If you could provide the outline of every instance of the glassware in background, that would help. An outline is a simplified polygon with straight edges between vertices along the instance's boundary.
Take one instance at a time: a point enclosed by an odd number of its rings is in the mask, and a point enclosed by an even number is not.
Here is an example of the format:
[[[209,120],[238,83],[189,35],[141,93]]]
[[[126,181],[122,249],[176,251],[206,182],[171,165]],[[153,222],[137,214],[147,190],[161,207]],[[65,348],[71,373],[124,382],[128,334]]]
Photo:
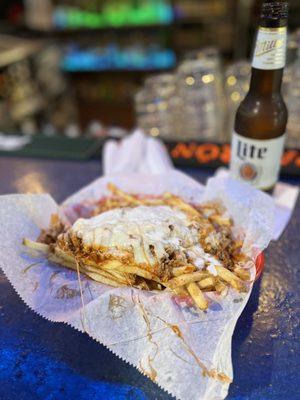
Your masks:
[[[148,96],[146,91],[143,87],[142,89],[138,90],[135,95],[134,97],[135,111],[136,116],[137,126],[142,129],[148,134],[151,132],[149,132],[148,119],[148,111],[147,107],[148,103]]]
[[[199,50],[186,53],[185,59],[179,66],[177,70],[177,77],[178,95],[182,105],[181,113],[182,117],[181,126],[177,125],[182,131],[177,133],[184,139],[210,140],[221,141],[224,139],[224,127],[225,103],[223,80],[221,59],[219,50],[213,47],[207,47]]]
[[[135,95],[135,103],[138,126],[145,130],[149,135],[161,137],[168,140],[222,140],[224,135],[223,128],[225,106],[221,68],[221,61],[218,51],[213,48],[207,48],[200,51],[189,53],[183,62],[179,64],[175,74],[159,74],[146,79],[144,88]]]
[[[285,69],[283,81],[283,90],[284,98],[286,102],[288,109],[287,139],[286,143],[288,147],[300,147],[300,28],[289,38],[289,47],[296,50],[296,59]]]
[[[21,132],[25,134],[35,134],[38,130],[35,122],[33,116],[39,113],[43,108],[45,104],[42,94],[34,77],[32,71],[31,63],[29,59],[24,59],[18,62],[13,63],[6,68],[6,84],[7,100],[9,107],[11,119],[18,127]]]
[[[221,67],[221,59],[220,52],[217,48],[208,46],[200,49],[195,50],[187,51],[184,56],[184,60],[195,60],[199,59],[208,58],[212,60],[216,63],[220,65],[218,66]]]
[[[208,140],[223,142],[229,142],[234,128],[234,120],[237,108],[247,93],[249,88],[251,67],[250,61],[242,60],[231,64],[224,68],[218,50],[214,48],[205,48],[200,50],[188,52],[173,74],[161,74],[148,78],[143,89],[137,93],[135,99],[138,125],[150,135],[159,136],[168,140]],[[289,111],[289,118],[287,128],[287,146],[300,148],[300,29],[290,36],[288,48],[288,59],[290,63],[285,69],[283,84],[283,92]]]
[[[165,139],[173,139],[174,123],[173,119],[175,114],[174,105],[174,99],[176,95],[175,78],[173,74],[159,74],[146,79],[144,88],[137,93],[135,97],[135,103],[137,114],[138,126],[144,130],[148,134],[152,136],[159,136]]]
[[[203,57],[198,59],[183,61],[179,66],[176,73],[177,83],[177,92],[181,102],[178,112],[182,117],[178,126],[176,136],[180,135],[185,140],[218,139],[221,131],[223,111],[222,104],[222,94],[219,89],[218,81],[221,80],[219,70],[215,60]]]
[[[228,66],[225,71],[225,91],[227,102],[227,109],[226,134],[225,141],[230,141],[232,132],[233,132],[235,115],[238,107],[240,103],[244,98],[248,91],[249,87],[250,78],[251,66],[249,62],[245,60],[234,63]]]

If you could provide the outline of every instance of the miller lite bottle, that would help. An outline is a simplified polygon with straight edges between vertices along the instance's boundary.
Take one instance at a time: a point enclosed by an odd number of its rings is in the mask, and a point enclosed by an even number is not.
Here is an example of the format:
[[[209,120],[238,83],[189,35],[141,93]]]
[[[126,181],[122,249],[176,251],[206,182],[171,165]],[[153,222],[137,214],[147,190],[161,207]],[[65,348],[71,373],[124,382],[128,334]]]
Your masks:
[[[280,169],[280,163],[284,146],[286,125],[287,125],[287,109],[281,94],[281,86],[286,53],[288,1],[265,1],[262,6],[259,26],[253,55],[250,86],[249,91],[237,110],[231,146],[231,173],[234,177],[249,183],[257,188],[267,191],[271,191],[277,181]]]

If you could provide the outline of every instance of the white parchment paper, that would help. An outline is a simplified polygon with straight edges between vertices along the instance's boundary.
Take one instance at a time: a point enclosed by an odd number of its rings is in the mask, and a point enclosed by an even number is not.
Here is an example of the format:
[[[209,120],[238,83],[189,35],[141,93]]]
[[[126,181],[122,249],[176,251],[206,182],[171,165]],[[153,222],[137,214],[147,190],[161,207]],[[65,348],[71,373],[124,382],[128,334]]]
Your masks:
[[[215,372],[232,378],[231,339],[236,322],[250,295],[230,291],[225,299],[215,297],[208,311],[204,313],[192,307],[185,307],[176,303],[171,295],[165,292],[158,294],[130,288],[114,288],[91,281],[81,276],[83,303],[80,294],[80,288],[77,273],[49,262],[42,256],[33,257],[22,245],[22,238],[36,239],[41,229],[48,226],[51,214],[58,211],[58,206],[49,195],[9,195],[0,197],[0,224],[1,228],[0,265],[18,294],[31,309],[48,320],[66,323],[79,330],[84,331],[96,340],[108,347],[115,354],[136,367],[172,395],[183,400],[205,400],[224,399],[227,395],[229,383],[212,377]],[[172,171],[162,175],[144,175],[138,174],[110,176],[98,179],[65,201],[60,210],[66,210],[78,202],[100,198],[107,193],[106,186],[109,181],[130,192],[156,194],[169,191],[193,202],[208,200],[221,200],[228,209],[239,231],[245,231],[245,250],[251,254],[263,250],[271,240],[274,217],[274,207],[270,197],[243,184],[226,178],[211,178],[205,188],[182,173]]]

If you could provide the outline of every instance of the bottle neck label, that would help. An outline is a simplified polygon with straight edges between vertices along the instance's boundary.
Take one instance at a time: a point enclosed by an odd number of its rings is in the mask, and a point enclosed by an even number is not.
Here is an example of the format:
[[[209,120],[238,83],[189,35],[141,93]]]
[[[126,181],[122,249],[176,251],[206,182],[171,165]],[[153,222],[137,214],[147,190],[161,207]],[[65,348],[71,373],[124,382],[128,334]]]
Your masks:
[[[233,133],[231,147],[231,162],[230,167],[232,176],[238,179],[248,183],[260,189],[267,189],[272,187],[277,181],[280,169],[280,164],[284,146],[285,134],[275,139],[264,140],[252,139],[244,137],[234,132]]]
[[[253,54],[252,67],[263,70],[269,70],[280,69],[285,66],[286,56],[287,27],[272,28],[260,27],[258,31],[255,48]]]

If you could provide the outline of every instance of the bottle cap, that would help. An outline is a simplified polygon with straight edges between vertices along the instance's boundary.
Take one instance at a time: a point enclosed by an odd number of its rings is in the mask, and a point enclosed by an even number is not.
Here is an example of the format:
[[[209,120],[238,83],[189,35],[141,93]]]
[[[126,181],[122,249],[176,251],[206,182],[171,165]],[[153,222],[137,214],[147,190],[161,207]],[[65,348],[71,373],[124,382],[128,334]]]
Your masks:
[[[269,21],[280,20],[287,20],[288,16],[288,2],[286,1],[269,1],[263,3],[261,13],[261,19]]]

